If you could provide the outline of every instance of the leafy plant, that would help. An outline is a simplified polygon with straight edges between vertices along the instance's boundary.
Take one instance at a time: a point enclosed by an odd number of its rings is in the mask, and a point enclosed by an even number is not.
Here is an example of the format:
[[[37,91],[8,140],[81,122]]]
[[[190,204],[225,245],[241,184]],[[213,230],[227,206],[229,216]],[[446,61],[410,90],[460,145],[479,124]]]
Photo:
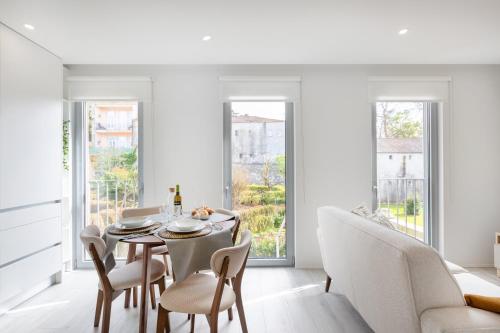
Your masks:
[[[393,115],[389,125],[390,132],[392,133],[393,137],[400,138],[413,138],[422,136],[422,125],[421,121],[415,120],[410,120],[410,112],[407,110],[398,112]]]
[[[279,208],[274,216],[273,215],[274,221],[274,228],[280,228],[283,221],[285,217],[285,209],[283,208]]]
[[[276,157],[275,162],[278,173],[283,177],[285,177],[286,169],[286,160],[285,155],[280,155]]]
[[[419,215],[420,209],[420,201],[416,197],[415,200],[412,198],[408,198],[405,203],[406,213],[409,215]]]
[[[64,170],[69,171],[69,133],[70,135],[69,128],[70,122],[70,120],[63,121],[63,130],[62,128],[63,134],[63,166]]]
[[[422,126],[422,122],[411,118],[411,110],[402,110],[395,108],[395,103],[389,102],[381,102],[376,104],[378,109],[377,116],[377,136],[387,138],[391,137],[394,138],[411,138],[420,137],[423,131]],[[417,107],[421,108],[422,106],[417,103]]]

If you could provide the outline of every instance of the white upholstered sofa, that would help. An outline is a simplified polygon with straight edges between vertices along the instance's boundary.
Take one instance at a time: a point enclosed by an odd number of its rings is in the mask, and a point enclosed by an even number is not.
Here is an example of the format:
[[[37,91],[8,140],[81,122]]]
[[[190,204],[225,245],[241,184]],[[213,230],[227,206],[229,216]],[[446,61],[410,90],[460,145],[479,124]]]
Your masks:
[[[408,236],[380,225],[347,211],[334,207],[320,207],[318,211],[318,237],[325,271],[331,279],[333,291],[345,295],[371,328],[376,332],[400,333],[427,332],[431,333],[480,332],[500,332],[500,315],[466,306],[461,289],[456,280],[439,254],[432,248]]]

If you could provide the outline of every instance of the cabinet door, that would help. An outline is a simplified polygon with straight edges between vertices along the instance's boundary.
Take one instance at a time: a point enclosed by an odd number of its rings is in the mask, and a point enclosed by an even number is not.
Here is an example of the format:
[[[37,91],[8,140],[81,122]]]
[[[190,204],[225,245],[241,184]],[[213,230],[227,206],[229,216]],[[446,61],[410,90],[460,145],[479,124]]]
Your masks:
[[[57,200],[61,197],[62,155],[62,66],[60,59],[23,37],[0,24],[0,209]]]

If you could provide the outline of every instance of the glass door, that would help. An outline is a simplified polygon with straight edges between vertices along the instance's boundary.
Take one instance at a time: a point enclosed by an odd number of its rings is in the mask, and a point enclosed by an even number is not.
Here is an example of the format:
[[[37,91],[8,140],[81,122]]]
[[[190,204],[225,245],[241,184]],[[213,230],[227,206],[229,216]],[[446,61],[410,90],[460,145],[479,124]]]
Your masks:
[[[254,234],[249,263],[255,265],[293,265],[293,224],[294,220],[293,203],[293,103],[279,102],[242,101],[238,102],[226,103],[224,107],[224,165],[225,207],[239,212],[242,220],[241,230],[249,230]]]
[[[382,101],[375,103],[374,109],[374,207],[390,219],[397,229],[415,238],[437,246],[437,228],[432,228],[437,222],[437,163],[437,104],[428,102],[415,101],[403,102]]]
[[[79,104],[78,142],[77,147],[80,162],[76,174],[76,181],[82,204],[80,204],[77,233],[87,225],[97,225],[102,232],[109,225],[116,222],[124,209],[140,206],[142,195],[141,159],[140,138],[140,103],[133,101],[86,101]],[[77,266],[83,266],[92,259],[83,249],[77,236]],[[124,244],[118,243],[115,253],[116,259],[126,259],[128,247]]]

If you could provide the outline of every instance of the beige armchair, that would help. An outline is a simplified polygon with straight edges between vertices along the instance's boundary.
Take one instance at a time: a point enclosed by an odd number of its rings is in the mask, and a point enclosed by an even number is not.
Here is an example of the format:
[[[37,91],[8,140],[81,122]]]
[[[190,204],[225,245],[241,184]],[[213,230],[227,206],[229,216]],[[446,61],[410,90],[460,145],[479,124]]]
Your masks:
[[[119,268],[116,268],[107,273],[102,259],[106,249],[106,245],[104,241],[100,236],[100,231],[98,227],[94,225],[89,225],[80,234],[80,238],[85,248],[91,256],[100,281],[97,299],[94,323],[94,327],[98,327],[100,322],[101,312],[103,313],[102,327],[101,331],[105,333],[109,332],[112,301],[126,290],[140,285],[142,280],[142,261],[138,260]],[[160,260],[152,259],[151,266],[150,278],[152,282],[151,285],[158,284],[159,288],[162,293],[165,289],[165,266]]]
[[[211,333],[217,332],[218,326],[218,313],[230,309],[236,303],[243,333],[248,333],[241,294],[242,279],[251,244],[251,234],[248,230],[242,234],[240,243],[232,247],[220,249],[213,254],[211,260],[211,268],[216,277],[208,274],[193,274],[182,281],[173,283],[162,293],[158,307],[157,333],[170,332],[169,313],[174,312],[191,314],[191,331],[194,332],[195,314],[205,314],[209,322]],[[227,280],[232,280],[232,286],[226,284]]]

